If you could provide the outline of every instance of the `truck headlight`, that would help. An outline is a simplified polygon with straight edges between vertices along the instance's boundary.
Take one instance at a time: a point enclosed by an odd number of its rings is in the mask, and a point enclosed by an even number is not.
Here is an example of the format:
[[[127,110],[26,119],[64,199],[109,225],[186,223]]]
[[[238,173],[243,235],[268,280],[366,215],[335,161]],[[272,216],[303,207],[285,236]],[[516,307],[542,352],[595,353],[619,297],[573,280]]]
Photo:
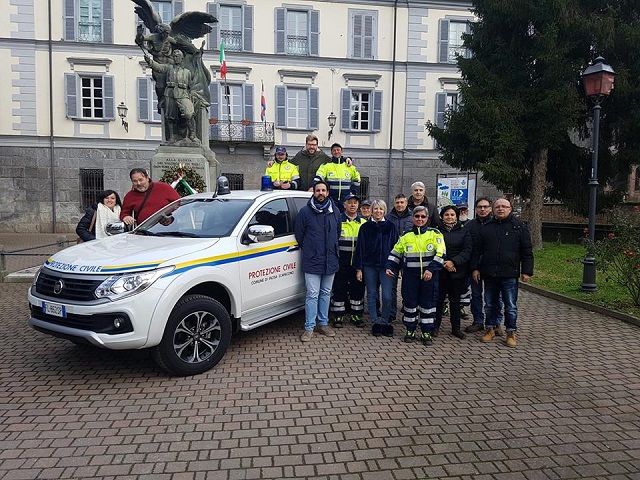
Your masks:
[[[143,291],[154,283],[158,279],[164,275],[173,271],[174,266],[169,266],[154,270],[131,273],[114,275],[103,281],[95,290],[95,296],[98,298],[106,298],[115,299],[139,293]]]

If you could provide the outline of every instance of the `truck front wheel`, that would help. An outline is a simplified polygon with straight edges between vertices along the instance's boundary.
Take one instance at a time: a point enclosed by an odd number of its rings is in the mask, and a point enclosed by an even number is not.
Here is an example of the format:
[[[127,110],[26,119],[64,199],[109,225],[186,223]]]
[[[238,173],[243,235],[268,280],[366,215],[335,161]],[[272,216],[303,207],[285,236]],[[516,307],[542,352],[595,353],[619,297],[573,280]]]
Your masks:
[[[168,319],[161,343],[153,349],[153,357],[160,367],[175,375],[183,376],[199,374],[209,370],[221,360],[230,344],[232,327],[229,315],[225,308],[217,301],[202,295],[187,295],[178,301]]]

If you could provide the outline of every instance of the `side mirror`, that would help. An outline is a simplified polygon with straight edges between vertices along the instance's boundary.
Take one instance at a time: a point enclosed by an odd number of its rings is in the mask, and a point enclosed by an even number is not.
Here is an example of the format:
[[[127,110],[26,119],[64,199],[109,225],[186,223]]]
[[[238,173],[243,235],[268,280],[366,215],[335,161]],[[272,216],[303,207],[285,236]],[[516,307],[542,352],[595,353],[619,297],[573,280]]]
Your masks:
[[[109,222],[106,226],[106,231],[109,236],[120,234],[131,231],[133,228],[122,221],[115,221],[113,222]]]
[[[273,240],[275,234],[273,226],[261,225],[254,225],[249,227],[247,236],[250,243],[254,243],[265,242]]]

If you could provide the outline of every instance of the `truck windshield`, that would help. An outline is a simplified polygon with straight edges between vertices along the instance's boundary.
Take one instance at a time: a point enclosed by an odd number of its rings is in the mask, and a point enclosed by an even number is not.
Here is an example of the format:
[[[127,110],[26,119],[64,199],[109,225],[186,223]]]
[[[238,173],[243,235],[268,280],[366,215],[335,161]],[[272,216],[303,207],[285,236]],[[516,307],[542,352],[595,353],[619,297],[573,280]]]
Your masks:
[[[253,201],[249,200],[222,198],[200,198],[194,199],[186,198],[175,201],[150,217],[135,230],[134,234],[161,236],[170,236],[178,238],[215,238],[228,236],[250,206]]]

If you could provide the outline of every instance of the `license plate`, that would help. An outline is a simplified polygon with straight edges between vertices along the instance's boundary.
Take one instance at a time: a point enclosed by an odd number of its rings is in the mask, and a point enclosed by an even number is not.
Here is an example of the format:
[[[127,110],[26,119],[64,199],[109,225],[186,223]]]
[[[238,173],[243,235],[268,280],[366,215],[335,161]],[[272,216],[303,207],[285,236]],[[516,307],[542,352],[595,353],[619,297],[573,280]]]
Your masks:
[[[66,318],[66,309],[64,305],[56,304],[54,303],[42,302],[42,307],[43,313],[50,315],[59,317]]]

